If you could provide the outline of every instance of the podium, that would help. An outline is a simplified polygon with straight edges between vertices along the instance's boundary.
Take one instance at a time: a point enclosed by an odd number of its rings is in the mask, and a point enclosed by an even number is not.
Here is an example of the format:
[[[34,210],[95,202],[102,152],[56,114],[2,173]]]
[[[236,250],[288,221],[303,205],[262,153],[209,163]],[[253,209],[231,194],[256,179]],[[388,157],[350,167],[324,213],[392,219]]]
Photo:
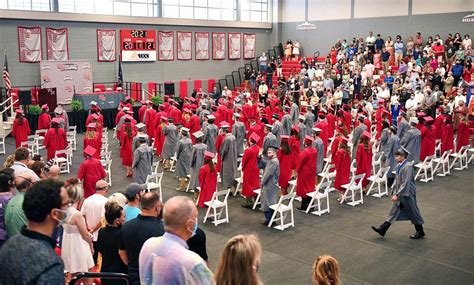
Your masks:
[[[43,104],[47,104],[51,113],[57,106],[57,95],[56,88],[41,88],[40,90],[39,88],[38,96],[39,106],[42,106]]]

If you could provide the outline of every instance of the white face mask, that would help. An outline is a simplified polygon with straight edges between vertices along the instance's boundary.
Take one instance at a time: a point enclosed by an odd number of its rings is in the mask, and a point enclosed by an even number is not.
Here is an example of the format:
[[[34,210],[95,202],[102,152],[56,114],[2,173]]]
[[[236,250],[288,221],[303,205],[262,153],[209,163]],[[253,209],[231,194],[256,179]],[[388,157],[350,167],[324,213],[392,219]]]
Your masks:
[[[71,212],[71,208],[69,206],[66,210],[56,209],[59,213],[60,212],[64,214],[64,216],[63,218],[58,220],[59,222],[58,227],[62,226],[65,223],[69,220],[72,214]]]

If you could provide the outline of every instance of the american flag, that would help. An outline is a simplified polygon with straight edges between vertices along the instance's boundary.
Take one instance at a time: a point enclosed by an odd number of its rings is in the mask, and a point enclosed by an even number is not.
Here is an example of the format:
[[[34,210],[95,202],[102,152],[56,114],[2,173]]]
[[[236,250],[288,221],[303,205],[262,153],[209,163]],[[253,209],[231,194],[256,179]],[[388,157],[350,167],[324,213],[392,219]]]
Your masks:
[[[3,72],[4,85],[8,92],[11,88],[11,84],[9,72],[8,67],[7,56],[5,53],[5,56]]]

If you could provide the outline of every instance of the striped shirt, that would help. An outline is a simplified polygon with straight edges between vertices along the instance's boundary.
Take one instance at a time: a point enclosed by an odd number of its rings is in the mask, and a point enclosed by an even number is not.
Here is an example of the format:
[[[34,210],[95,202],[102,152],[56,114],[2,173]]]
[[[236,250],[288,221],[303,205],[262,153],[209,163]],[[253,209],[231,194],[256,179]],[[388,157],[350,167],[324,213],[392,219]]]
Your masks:
[[[140,282],[145,285],[154,284],[181,285],[201,284],[200,285],[214,284],[212,272],[210,271],[205,262],[200,256],[193,252],[188,250],[188,246],[184,240],[174,234],[166,232],[163,236],[149,239],[145,242],[141,250],[139,258],[140,278]]]

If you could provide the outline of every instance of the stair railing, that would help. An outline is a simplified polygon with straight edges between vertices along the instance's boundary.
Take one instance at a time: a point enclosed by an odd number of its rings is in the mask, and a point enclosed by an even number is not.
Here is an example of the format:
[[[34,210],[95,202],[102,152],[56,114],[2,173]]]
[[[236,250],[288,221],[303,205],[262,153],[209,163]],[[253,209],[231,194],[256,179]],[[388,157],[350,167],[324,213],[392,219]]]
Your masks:
[[[0,109],[2,109],[0,112],[0,123],[4,122],[3,121],[3,117],[4,113],[10,109],[10,114],[14,114],[14,105],[18,103],[18,99],[14,101],[12,95],[5,100],[5,101],[0,104]]]

